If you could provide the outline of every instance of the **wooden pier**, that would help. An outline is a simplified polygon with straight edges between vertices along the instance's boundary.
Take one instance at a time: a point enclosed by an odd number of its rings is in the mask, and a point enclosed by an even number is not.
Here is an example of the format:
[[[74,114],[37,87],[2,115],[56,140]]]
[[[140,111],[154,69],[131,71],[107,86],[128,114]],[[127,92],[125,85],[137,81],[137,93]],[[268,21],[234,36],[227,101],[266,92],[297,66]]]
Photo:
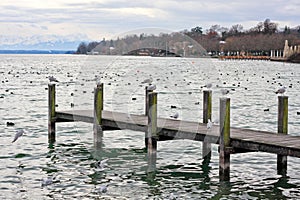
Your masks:
[[[244,56],[240,55],[237,55],[233,56],[220,56],[219,58],[222,60],[270,60],[270,56],[256,56],[246,55]]]
[[[130,114],[103,110],[103,84],[97,85],[94,91],[94,110],[82,110],[60,111],[55,111],[55,84],[49,84],[49,105],[48,136],[50,144],[55,142],[55,127],[57,122],[69,122],[80,121],[94,124],[94,141],[95,145],[100,142],[105,130],[113,130],[128,129],[138,131],[145,132],[145,143],[148,153],[148,163],[155,170],[157,146],[157,142],[166,140],[179,139],[187,139],[203,142],[202,157],[206,158],[211,156],[211,144],[219,144],[219,173],[220,181],[229,181],[230,177],[230,155],[236,153],[241,153],[257,151],[277,154],[277,173],[286,177],[287,167],[287,156],[300,157],[300,136],[288,136],[288,96],[278,96],[278,129],[277,133],[237,128],[230,127],[230,98],[220,98],[220,125],[214,125],[209,130],[207,127],[208,119],[211,119],[212,103],[212,91],[203,91],[203,122],[192,122],[188,121],[164,118],[159,118],[157,114],[157,93],[146,89],[145,104],[146,113],[141,115]]]

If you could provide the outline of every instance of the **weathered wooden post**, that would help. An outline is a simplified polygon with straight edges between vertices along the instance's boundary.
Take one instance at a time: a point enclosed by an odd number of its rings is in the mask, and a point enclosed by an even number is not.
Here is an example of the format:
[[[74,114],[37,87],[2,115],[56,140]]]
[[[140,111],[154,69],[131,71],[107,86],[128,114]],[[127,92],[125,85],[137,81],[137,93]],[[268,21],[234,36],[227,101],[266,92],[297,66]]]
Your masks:
[[[145,115],[148,116],[149,110],[149,95],[148,97],[149,92],[153,92],[153,90],[148,90],[148,86],[145,86]],[[146,139],[147,138],[147,134],[148,134],[146,130],[145,135],[145,145],[147,149],[147,143],[148,143]]]
[[[230,141],[230,98],[220,98],[220,136],[219,145],[220,149],[219,158],[219,175],[220,181],[229,181],[230,177],[230,147],[229,149]]]
[[[148,90],[148,86],[145,86],[145,115],[148,115],[149,107],[149,101],[148,98],[149,100],[148,95],[149,92],[153,92],[153,90]]]
[[[208,119],[212,120],[212,91],[210,90],[204,90],[203,93],[203,123],[208,123]],[[211,157],[211,144],[209,142],[205,141],[203,141],[202,154],[202,158],[207,158]]]
[[[94,144],[96,144],[96,145],[102,142],[103,131],[102,130],[102,119],[103,101],[103,92],[104,86],[103,88],[103,83],[99,83],[101,84],[97,84],[96,88],[94,90],[94,128],[93,126],[94,132]]]
[[[56,102],[55,98],[56,94],[55,88],[55,84],[51,83],[49,83],[48,86],[48,141],[49,143],[53,143],[55,142],[55,138],[56,124],[55,126],[56,118],[56,112],[55,110]]]
[[[157,131],[157,93],[153,92],[149,92],[148,95],[149,106],[148,115],[148,129],[146,137],[147,146],[148,152],[155,151],[156,151],[157,143],[157,136],[158,138]]]
[[[156,162],[157,154],[156,156],[157,150],[157,142],[158,138],[157,129],[157,93],[153,92],[149,92],[148,95],[148,103],[149,107],[148,116],[148,129],[147,134],[145,139],[147,151],[148,159],[148,171],[150,172],[155,170],[156,168]]]
[[[278,134],[287,134],[288,132],[288,96],[278,96]],[[287,156],[283,156],[278,154],[277,157],[277,172],[279,175],[286,176],[287,172]]]

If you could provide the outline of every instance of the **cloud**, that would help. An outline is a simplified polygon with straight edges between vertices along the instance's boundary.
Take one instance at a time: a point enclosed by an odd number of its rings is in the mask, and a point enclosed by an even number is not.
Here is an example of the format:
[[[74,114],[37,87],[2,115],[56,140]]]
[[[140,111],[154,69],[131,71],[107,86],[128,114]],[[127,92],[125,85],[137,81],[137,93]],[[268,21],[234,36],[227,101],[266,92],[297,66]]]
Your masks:
[[[281,27],[288,26],[293,27],[299,24],[298,20],[300,16],[299,12],[300,8],[300,4],[298,0],[266,0],[263,2],[256,0],[248,1],[236,0],[224,2],[223,0],[200,1],[198,0],[166,0],[162,1],[158,0],[141,0],[137,1],[119,0],[84,0],[74,0],[70,1],[56,0],[50,1],[30,0],[26,1],[18,0],[13,1],[7,0],[2,0],[0,4],[0,35],[10,35],[14,29],[21,35],[36,34],[46,34],[46,33],[67,35],[83,33],[88,35],[92,39],[96,39],[100,37],[109,37],[116,34],[136,29],[148,27],[154,27],[177,31],[185,29],[189,29],[196,26],[201,26],[204,30],[215,24],[230,28],[233,24],[241,24],[247,29],[268,18],[272,21],[278,22]]]

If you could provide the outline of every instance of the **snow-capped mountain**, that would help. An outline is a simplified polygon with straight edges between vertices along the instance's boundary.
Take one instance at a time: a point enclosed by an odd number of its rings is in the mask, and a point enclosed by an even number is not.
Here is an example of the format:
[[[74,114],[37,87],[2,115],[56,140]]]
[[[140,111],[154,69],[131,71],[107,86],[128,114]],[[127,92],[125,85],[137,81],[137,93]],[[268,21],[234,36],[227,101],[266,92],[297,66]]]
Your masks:
[[[80,43],[84,41],[88,41],[88,39],[86,35],[80,34],[78,35],[69,35],[65,36],[55,35],[37,35],[25,37],[14,35],[0,35],[0,49],[5,50],[21,50],[19,49],[26,50],[76,50]]]

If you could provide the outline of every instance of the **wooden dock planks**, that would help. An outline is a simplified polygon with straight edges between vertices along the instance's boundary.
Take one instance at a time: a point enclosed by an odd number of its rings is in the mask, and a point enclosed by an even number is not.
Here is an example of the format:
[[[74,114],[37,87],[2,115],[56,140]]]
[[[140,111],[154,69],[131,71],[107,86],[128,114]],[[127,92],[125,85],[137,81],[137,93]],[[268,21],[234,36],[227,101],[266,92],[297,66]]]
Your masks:
[[[295,136],[285,135],[263,131],[258,131],[246,129],[234,128],[231,127],[230,131],[231,133],[231,140],[230,145],[234,148],[239,148],[254,151],[260,151],[290,156],[300,157],[300,136]],[[172,139],[186,139],[198,141],[205,141],[216,144],[219,144],[219,125],[214,125],[209,131],[206,127],[206,124],[194,122],[162,118],[158,118],[157,125],[159,137],[162,137]],[[143,115],[137,115],[103,110],[102,117],[104,130],[107,129],[127,129],[144,132],[147,131],[147,116]],[[56,112],[56,121],[60,122],[83,121],[81,122],[93,123],[94,119],[93,110],[73,110],[69,111],[64,111]]]

